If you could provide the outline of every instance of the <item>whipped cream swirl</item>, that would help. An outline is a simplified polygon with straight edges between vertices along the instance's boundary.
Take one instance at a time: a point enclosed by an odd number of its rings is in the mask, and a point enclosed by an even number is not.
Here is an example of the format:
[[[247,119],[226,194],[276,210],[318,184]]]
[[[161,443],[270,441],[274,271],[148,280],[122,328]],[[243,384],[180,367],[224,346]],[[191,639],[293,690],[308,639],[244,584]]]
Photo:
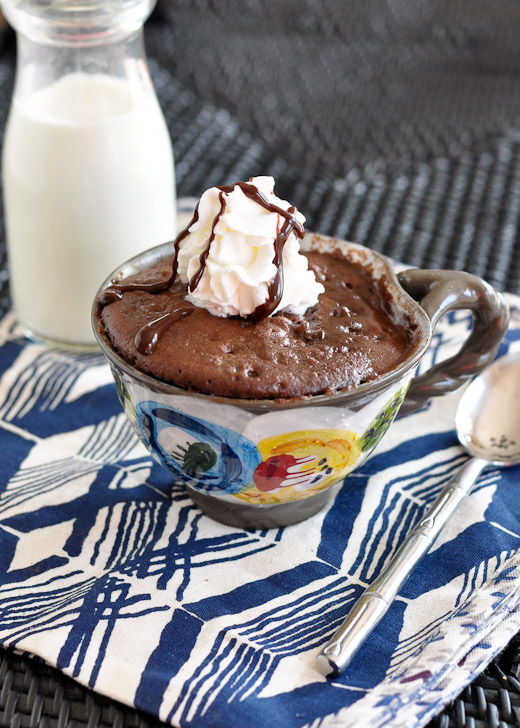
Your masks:
[[[201,196],[195,216],[188,228],[178,239],[177,272],[182,282],[188,285],[190,291],[185,298],[197,306],[205,308],[213,315],[251,317],[268,303],[273,294],[273,282],[280,280],[283,291],[279,302],[268,315],[281,310],[301,315],[311,306],[317,303],[319,294],[325,290],[308,267],[307,258],[300,253],[299,237],[303,235],[304,216],[287,202],[274,195],[274,179],[270,177],[254,177],[247,184],[239,183],[226,187],[214,187],[207,190]],[[257,191],[256,196],[267,202],[270,209],[245,192],[255,187]],[[281,241],[280,272],[277,265],[277,242]]]

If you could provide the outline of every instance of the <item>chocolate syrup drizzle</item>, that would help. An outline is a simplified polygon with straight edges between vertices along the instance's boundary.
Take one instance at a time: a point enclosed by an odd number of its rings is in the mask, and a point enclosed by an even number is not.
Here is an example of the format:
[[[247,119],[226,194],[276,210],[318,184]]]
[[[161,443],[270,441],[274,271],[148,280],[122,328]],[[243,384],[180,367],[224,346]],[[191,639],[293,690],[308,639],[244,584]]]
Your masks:
[[[145,291],[153,294],[167,290],[174,282],[177,275],[178,261],[178,255],[181,241],[186,238],[189,233],[189,229],[198,219],[198,202],[194,213],[189,223],[179,234],[174,242],[174,256],[172,264],[172,271],[169,277],[162,281],[146,283],[134,283],[120,284],[113,281],[112,285],[103,291],[99,298],[99,302],[102,307],[110,304],[121,298],[123,293],[127,291]]]
[[[268,296],[265,302],[256,307],[254,311],[245,318],[255,324],[268,317],[278,306],[283,294],[283,268],[282,257],[284,244],[293,230],[301,240],[304,236],[304,227],[296,218],[296,208],[291,206],[288,211],[270,202],[255,185],[244,182],[238,182],[230,185],[217,187],[219,194],[220,209],[213,221],[210,235],[204,249],[199,257],[200,266],[189,282],[189,291],[193,292],[197,287],[204,272],[211,245],[215,237],[215,229],[225,210],[225,195],[230,194],[237,185],[246,196],[268,211],[273,212],[285,218],[281,230],[277,227],[277,234],[274,241],[274,262],[277,271],[268,286]],[[174,241],[174,254],[171,274],[166,280],[156,282],[119,284],[115,282],[102,293],[99,300],[101,306],[105,306],[121,298],[125,291],[145,291],[153,294],[167,290],[174,282],[177,276],[180,245],[189,233],[189,228],[199,220],[199,202],[189,223],[179,234]],[[148,354],[153,351],[162,333],[175,321],[191,313],[194,308],[175,308],[174,310],[147,324],[139,330],[135,338],[135,346],[141,354]]]
[[[158,318],[144,325],[137,333],[135,337],[135,345],[138,351],[142,354],[150,354],[155,348],[159,340],[160,335],[173,323],[183,317],[193,313],[193,308],[176,307],[171,311]]]

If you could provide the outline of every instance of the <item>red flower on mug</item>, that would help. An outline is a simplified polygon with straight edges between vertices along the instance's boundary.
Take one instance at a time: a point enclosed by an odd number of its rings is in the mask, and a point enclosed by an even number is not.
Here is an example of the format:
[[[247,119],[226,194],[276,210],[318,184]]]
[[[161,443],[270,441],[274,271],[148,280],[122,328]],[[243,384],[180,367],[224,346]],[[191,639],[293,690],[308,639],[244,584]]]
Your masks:
[[[300,458],[296,458],[289,454],[281,454],[272,456],[258,465],[253,474],[253,479],[257,488],[264,492],[274,490],[278,488],[297,485],[306,482],[315,471],[314,467],[306,468],[303,469],[300,467],[306,463],[310,463],[316,460],[316,456],[311,456]]]

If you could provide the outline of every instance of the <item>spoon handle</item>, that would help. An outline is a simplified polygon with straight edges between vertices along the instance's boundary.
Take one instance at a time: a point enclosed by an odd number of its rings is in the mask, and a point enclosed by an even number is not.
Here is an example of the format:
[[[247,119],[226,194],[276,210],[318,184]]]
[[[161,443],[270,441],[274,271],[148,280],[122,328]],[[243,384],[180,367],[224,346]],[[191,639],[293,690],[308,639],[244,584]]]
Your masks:
[[[394,556],[373,583],[367,588],[356,602],[346,619],[317,656],[317,667],[322,674],[329,676],[340,674],[347,666],[364,641],[379,622],[416,565],[427,552],[442,528],[459,505],[469,492],[484,468],[489,464],[486,460],[478,458],[470,458],[442,490],[428,511],[410,532]]]

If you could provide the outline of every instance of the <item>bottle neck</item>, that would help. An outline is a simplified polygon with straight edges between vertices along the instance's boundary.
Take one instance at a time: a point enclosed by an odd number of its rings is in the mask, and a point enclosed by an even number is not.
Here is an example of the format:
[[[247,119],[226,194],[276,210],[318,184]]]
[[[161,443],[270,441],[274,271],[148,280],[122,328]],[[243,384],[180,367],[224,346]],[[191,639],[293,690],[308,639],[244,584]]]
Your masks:
[[[155,4],[155,0],[84,0],[75,3],[68,0],[50,0],[44,4],[39,0],[0,0],[5,15],[17,33],[17,70],[14,95],[17,100],[23,102],[31,95],[70,74],[102,74],[132,83],[132,93],[154,93],[146,61],[143,37],[143,24]]]
[[[100,74],[131,83],[134,94],[153,94],[154,92],[146,61],[142,29],[127,37],[105,45],[89,46],[76,45],[63,47],[55,45],[45,46],[22,34],[17,34],[17,68],[14,95],[18,102],[22,103],[37,91],[49,86],[70,74]]]
[[[79,2],[70,2],[70,0],[48,0],[44,3],[40,0],[0,0],[2,10],[8,21],[18,33],[36,42],[47,46],[72,47],[86,47],[105,46],[113,42],[118,42],[140,30],[154,7],[156,0],[83,0]]]

